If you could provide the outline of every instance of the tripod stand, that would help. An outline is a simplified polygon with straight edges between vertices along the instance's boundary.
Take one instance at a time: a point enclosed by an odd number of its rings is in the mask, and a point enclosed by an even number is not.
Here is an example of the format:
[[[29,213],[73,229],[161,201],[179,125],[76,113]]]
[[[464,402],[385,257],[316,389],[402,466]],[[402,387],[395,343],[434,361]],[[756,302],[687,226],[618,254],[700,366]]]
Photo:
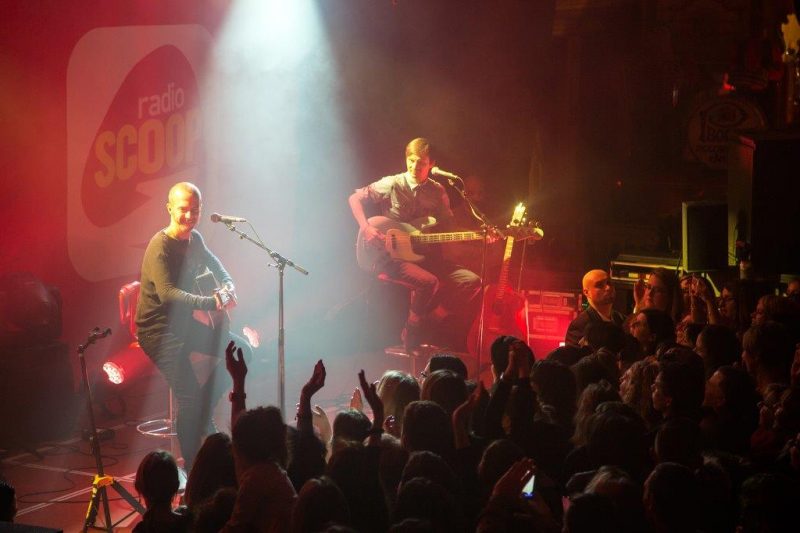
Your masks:
[[[89,441],[96,464],[97,470],[93,478],[91,495],[82,531],[86,533],[89,528],[95,529],[102,529],[111,533],[116,525],[136,512],[144,515],[145,509],[126,489],[111,476],[105,474],[101,454],[97,430],[93,410],[93,402],[84,351],[98,340],[111,334],[110,327],[102,331],[97,327],[90,332],[85,344],[79,346],[77,351],[81,366],[82,378],[86,396],[88,414],[90,426],[90,434]],[[112,523],[109,506],[108,493],[109,488],[113,489],[132,506],[133,510],[116,523]],[[98,528],[94,526],[99,507],[102,503],[105,522],[103,528]]]

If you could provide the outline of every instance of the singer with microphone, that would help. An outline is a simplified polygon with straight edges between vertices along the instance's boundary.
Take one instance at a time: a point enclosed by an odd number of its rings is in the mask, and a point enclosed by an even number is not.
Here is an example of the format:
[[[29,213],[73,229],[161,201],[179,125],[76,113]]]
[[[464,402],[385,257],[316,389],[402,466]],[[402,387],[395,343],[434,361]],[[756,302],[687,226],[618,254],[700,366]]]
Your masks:
[[[440,246],[431,245],[425,251],[422,262],[387,260],[373,268],[374,273],[411,288],[412,292],[407,320],[401,335],[406,351],[411,353],[418,349],[419,345],[433,337],[437,342],[455,350],[464,350],[466,329],[477,311],[477,299],[480,289],[480,278],[473,272],[444,258]],[[405,150],[406,171],[381,178],[351,194],[349,204],[360,231],[360,241],[376,247],[383,246],[384,232],[367,218],[365,208],[370,205],[379,209],[383,218],[395,223],[406,223],[421,230],[419,221],[432,217],[436,219],[435,231],[442,232],[454,228],[454,218],[444,186],[429,176],[436,173],[445,178],[456,179],[455,175],[436,169],[433,149],[426,138],[417,138],[408,143]]]
[[[225,321],[213,326],[194,319],[194,311],[225,311],[236,304],[233,280],[217,257],[207,248],[201,235],[195,228],[200,220],[202,201],[200,190],[192,183],[182,182],[171,187],[168,195],[167,210],[170,218],[168,226],[155,234],[147,246],[141,268],[140,293],[136,315],[137,335],[140,346],[160,370],[172,390],[177,403],[177,434],[187,471],[189,470],[204,434],[210,425],[212,409],[225,387],[215,382],[217,364],[206,382],[202,386],[195,375],[189,356],[194,351],[217,358],[219,364],[223,359],[224,348],[231,339],[242,349],[246,358],[251,358],[252,350],[245,339],[230,332]],[[198,278],[208,279],[210,273],[222,284],[221,288],[211,294],[202,294],[197,283]],[[242,220],[235,217],[223,217],[229,219]]]

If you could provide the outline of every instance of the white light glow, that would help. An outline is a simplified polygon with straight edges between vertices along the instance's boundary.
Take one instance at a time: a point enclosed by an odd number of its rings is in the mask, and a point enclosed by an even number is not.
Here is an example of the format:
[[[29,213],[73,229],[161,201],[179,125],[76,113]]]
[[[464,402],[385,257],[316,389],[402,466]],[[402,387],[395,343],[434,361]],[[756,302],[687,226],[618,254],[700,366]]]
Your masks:
[[[123,368],[117,364],[110,361],[108,361],[103,364],[102,369],[106,373],[108,381],[115,385],[119,385],[123,383],[125,379],[125,373]]]

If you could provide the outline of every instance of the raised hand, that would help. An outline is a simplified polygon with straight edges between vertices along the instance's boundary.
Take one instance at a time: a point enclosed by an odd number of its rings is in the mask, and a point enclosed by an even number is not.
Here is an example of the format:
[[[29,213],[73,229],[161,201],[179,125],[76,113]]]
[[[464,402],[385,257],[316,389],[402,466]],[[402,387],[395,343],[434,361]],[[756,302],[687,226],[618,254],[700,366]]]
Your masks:
[[[383,424],[383,428],[385,432],[399,438],[400,436],[396,418],[392,414],[391,416],[386,417]]]
[[[715,299],[714,295],[705,279],[701,278],[693,278],[692,291],[693,296],[697,297],[701,300],[707,303],[709,302],[713,303]]]
[[[351,396],[350,403],[350,408],[363,412],[364,408],[363,407],[363,401],[361,392],[359,388],[355,388]]]
[[[362,368],[358,374],[360,386],[369,405],[373,412],[374,419],[373,422],[373,427],[381,428],[383,423],[383,412],[384,408],[383,403],[377,393],[376,386],[374,383],[367,383],[364,370]]]
[[[233,388],[232,392],[237,394],[238,398],[231,397],[231,427],[234,427],[235,423],[239,416],[246,408],[244,399],[245,387],[245,377],[248,371],[241,347],[237,348],[234,341],[230,341],[225,350],[226,369],[231,376],[233,384]]]
[[[527,379],[530,377],[531,369],[531,361],[528,353],[530,350],[524,342],[520,341],[515,341],[511,346],[509,350],[509,359],[514,359],[514,365],[517,370],[517,374],[514,376],[522,379]]]
[[[508,361],[507,366],[503,372],[503,379],[507,381],[515,380],[518,376],[518,363],[517,350],[515,350],[513,344],[508,348]]]
[[[326,370],[322,360],[319,360],[315,365],[312,375],[308,381],[303,387],[302,394],[306,395],[310,398],[314,394],[324,387],[326,376]]]
[[[312,410],[312,424],[317,430],[320,436],[320,439],[327,445],[330,441],[332,437],[332,428],[330,422],[326,413],[319,405],[315,405]]]
[[[493,489],[492,496],[503,496],[515,498],[520,496],[521,492],[525,485],[536,472],[536,468],[532,459],[528,458],[523,458],[513,464],[503,476],[498,480]]]
[[[234,386],[244,384],[246,373],[247,375],[248,369],[241,348],[237,348],[234,341],[230,341],[226,348],[225,352],[226,368],[232,379]]]

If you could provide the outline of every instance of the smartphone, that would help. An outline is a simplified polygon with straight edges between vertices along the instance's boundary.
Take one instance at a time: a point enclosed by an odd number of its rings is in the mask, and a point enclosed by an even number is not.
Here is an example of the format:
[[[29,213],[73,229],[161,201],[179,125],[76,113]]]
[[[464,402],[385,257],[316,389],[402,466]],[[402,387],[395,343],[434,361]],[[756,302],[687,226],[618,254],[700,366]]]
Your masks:
[[[521,492],[521,497],[525,499],[530,499],[534,497],[535,484],[535,480],[536,476],[534,474],[523,488]]]

